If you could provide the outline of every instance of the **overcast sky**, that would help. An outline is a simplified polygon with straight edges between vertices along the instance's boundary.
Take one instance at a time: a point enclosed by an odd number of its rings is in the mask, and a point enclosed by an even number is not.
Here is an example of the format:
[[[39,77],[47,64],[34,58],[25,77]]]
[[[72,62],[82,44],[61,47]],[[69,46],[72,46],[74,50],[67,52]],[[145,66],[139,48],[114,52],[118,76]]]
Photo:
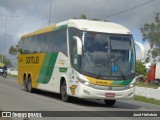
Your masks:
[[[145,5],[124,13],[111,17],[106,18],[106,16],[109,16],[117,13],[134,7],[138,5],[139,5],[152,0],[52,0],[52,5],[51,20],[53,24],[59,22],[66,20],[71,18],[78,17],[82,14],[86,14],[88,18],[102,18],[122,25],[130,29],[133,34],[134,39],[148,46],[147,43],[143,43],[141,39],[142,39],[140,28],[143,27],[144,23],[150,23],[154,21],[154,17],[157,12],[160,12],[160,0],[154,0],[148,4]],[[19,16],[17,17],[9,17],[7,20],[7,37],[5,43],[5,54],[9,53],[7,52],[10,45],[15,45],[18,41],[19,38],[22,34],[34,31],[40,28],[48,23],[49,19],[49,12],[50,0],[0,0],[0,54],[4,53],[3,47],[4,45],[5,20],[5,19],[6,18],[2,16]],[[140,54],[137,54],[138,59],[140,56]]]

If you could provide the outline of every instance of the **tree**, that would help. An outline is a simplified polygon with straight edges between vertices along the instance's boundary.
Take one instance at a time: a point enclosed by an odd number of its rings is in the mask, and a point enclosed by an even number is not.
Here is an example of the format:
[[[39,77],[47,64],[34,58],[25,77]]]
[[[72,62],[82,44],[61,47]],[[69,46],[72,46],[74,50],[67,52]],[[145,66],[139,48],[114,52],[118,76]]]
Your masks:
[[[155,21],[152,23],[148,23],[144,24],[144,25],[141,29],[141,31],[143,38],[142,40],[144,41],[148,41],[149,45],[150,43],[150,48],[151,48],[149,52],[148,51],[147,60],[148,62],[152,57],[155,61],[156,60],[160,61],[160,15],[158,12],[155,16]]]
[[[77,18],[78,17],[73,17],[73,19],[89,19],[95,21],[99,21],[110,22],[107,20],[102,20],[99,18],[88,18],[85,14],[81,14],[81,16]]]
[[[92,18],[93,21],[100,21],[100,19],[96,18]]]
[[[9,50],[9,54],[13,55],[13,56],[17,55],[18,51],[17,47],[11,46]]]
[[[85,14],[81,14],[81,16],[79,17],[73,17],[73,19],[87,19],[87,16]]]
[[[136,73],[139,75],[144,75],[144,77],[147,73],[147,70],[143,62],[139,61],[136,61]]]
[[[3,56],[3,60],[4,64],[6,64],[8,66],[12,67],[13,66],[10,59],[6,58],[6,56]],[[2,60],[2,55],[0,53],[0,60]]]
[[[84,14],[83,13],[80,17],[80,19],[87,19],[87,16]]]

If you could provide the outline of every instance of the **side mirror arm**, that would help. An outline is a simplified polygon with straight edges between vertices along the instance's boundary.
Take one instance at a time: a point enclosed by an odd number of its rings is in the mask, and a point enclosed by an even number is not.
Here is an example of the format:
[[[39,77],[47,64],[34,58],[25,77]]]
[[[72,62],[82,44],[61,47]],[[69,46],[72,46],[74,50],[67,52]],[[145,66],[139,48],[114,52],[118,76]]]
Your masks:
[[[76,36],[74,36],[72,37],[76,40],[77,48],[77,53],[78,55],[82,55],[82,43],[80,38]]]

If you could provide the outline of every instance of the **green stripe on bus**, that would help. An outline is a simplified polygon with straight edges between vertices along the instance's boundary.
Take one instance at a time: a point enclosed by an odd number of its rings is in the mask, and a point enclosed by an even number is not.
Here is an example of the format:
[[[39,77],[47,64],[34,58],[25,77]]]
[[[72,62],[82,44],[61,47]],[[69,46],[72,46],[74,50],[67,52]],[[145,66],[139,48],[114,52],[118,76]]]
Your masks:
[[[54,29],[52,30],[56,31],[54,30],[58,30],[62,29],[67,28],[67,25],[64,25],[57,27]]]
[[[114,85],[121,85],[125,86],[129,85],[132,81],[134,79],[129,79],[127,80],[117,80],[112,83]]]
[[[127,79],[129,80],[124,80],[121,84],[121,85],[125,85],[126,86],[130,84],[133,80],[134,79]]]
[[[40,83],[47,84],[51,78],[51,76],[53,72],[56,60],[57,60],[58,53],[47,53],[46,52],[45,57],[43,61],[42,68],[41,66],[40,74],[38,79],[38,83]]]
[[[124,81],[123,80],[119,80],[117,81],[118,80],[112,82],[114,83],[111,84],[116,85],[122,85],[120,84]]]

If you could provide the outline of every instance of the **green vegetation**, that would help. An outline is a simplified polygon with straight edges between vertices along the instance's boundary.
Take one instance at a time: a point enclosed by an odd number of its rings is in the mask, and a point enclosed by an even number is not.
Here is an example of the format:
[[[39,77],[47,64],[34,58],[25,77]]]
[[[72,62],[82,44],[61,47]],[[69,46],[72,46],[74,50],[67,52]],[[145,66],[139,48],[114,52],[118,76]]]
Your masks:
[[[3,56],[3,60],[4,64],[6,64],[8,66],[12,67],[13,66],[10,59],[9,59],[5,56]],[[0,53],[0,63],[2,59],[2,55]]]
[[[17,78],[17,75],[14,75],[8,74],[8,76],[15,77]]]
[[[141,32],[143,36],[143,41],[148,41],[148,44],[149,42],[151,48],[148,52],[146,60],[146,62],[149,62],[152,57],[155,61],[158,57],[160,62],[160,39],[159,40],[160,36],[160,13],[157,13],[155,16],[155,21],[153,23],[149,23],[143,24],[145,25],[141,28]]]
[[[86,19],[95,21],[99,21],[110,22],[107,20],[103,20],[99,18],[88,18],[87,15],[83,14],[81,14],[80,17],[75,17],[72,19]]]
[[[137,81],[136,86],[143,87],[151,88],[158,89],[156,88],[160,87],[160,85],[153,84],[149,83],[142,82],[138,82]]]
[[[13,56],[17,55],[18,51],[18,48],[13,46],[10,46],[9,50],[9,54],[13,55]]]
[[[136,73],[139,75],[144,75],[144,77],[147,73],[146,67],[145,67],[143,62],[139,61],[136,61]]]
[[[156,100],[152,98],[148,98],[141,96],[136,96],[135,95],[134,100],[139,101],[140,101],[153,104],[160,105],[160,101],[158,100]]]

